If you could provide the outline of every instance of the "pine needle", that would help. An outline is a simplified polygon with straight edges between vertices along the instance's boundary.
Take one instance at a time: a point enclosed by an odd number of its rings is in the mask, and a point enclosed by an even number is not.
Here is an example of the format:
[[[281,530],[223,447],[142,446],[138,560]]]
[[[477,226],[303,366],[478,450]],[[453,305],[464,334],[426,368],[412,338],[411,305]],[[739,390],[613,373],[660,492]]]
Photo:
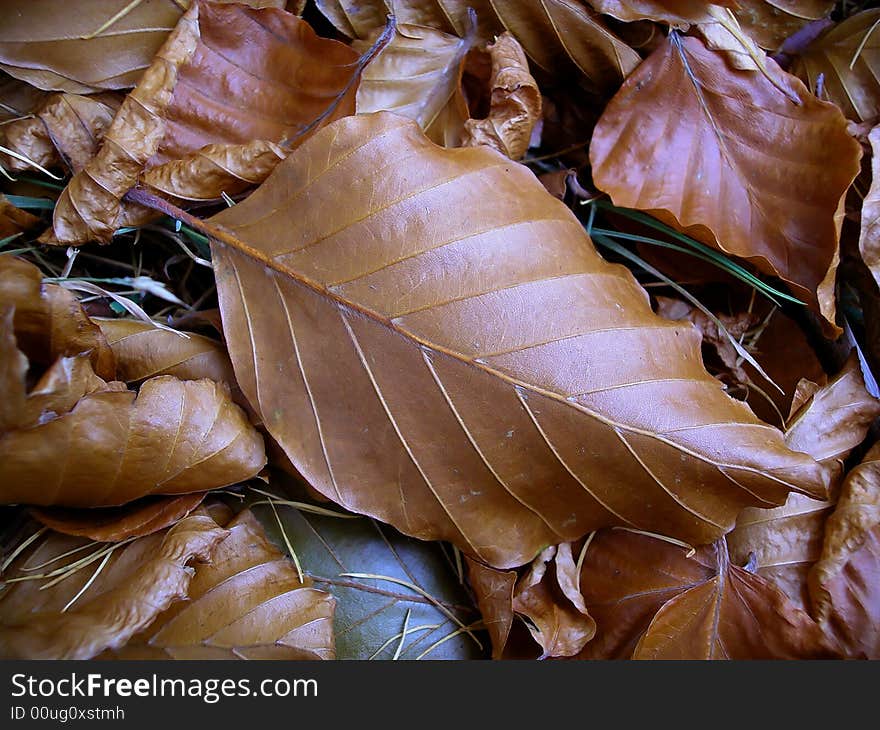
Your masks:
[[[56,175],[29,158],[19,153],[4,146],[0,145],[0,152],[4,153],[29,165],[55,180],[62,180],[63,178]],[[7,174],[5,176],[12,180],[14,179]]]
[[[296,553],[292,545],[276,508],[274,500],[270,498],[268,502],[271,507],[284,541],[286,547],[296,567],[300,583],[304,583],[304,577],[300,562]]]
[[[394,642],[404,636],[412,634],[419,631],[429,630],[433,630],[440,628],[441,624],[435,624],[431,625],[423,625],[410,628],[405,632],[396,634],[390,638],[377,649],[367,660],[373,660]]]
[[[580,594],[580,579],[582,568],[585,558],[588,549],[596,534],[596,531],[592,531],[586,539],[584,544],[580,552],[576,565],[576,589]]]
[[[85,592],[90,587],[107,564],[112,555],[113,551],[112,550],[107,552],[107,553],[93,574],[89,579],[77,593],[61,610],[61,613],[65,613]]]
[[[480,649],[484,648],[479,640],[459,618],[436,598],[420,587],[408,581],[389,576],[365,573],[341,573],[340,576],[345,577],[386,581],[409,588],[429,601],[448,618],[463,630],[468,633]]]
[[[416,660],[420,660],[445,642],[450,640],[461,634],[466,632],[470,634],[471,630],[483,628],[482,621],[478,621],[468,626],[464,626],[454,631],[437,641],[416,657]]]
[[[6,571],[13,561],[29,546],[50,528],[42,527],[16,547],[10,555],[5,559],[0,567],[0,574]]]
[[[90,40],[98,36],[117,22],[136,9],[141,4],[143,0],[133,0],[128,5],[123,8],[105,22],[96,30],[86,35],[80,37],[81,40]]]
[[[393,656],[391,660],[395,661],[399,659],[403,646],[404,645],[411,613],[411,609],[408,608],[405,615],[403,629],[401,633],[401,637]]]
[[[344,519],[359,519],[363,516],[352,514],[346,514],[306,503],[295,501],[287,500],[255,487],[247,487],[252,491],[267,497],[269,499],[253,502],[251,506],[266,504],[273,502],[277,505],[292,507],[304,512],[322,516]]]
[[[660,534],[633,528],[619,526],[612,529],[625,531],[650,537],[669,543],[687,550],[686,558],[690,558],[694,556],[696,552],[696,548],[686,542],[667,536]]]

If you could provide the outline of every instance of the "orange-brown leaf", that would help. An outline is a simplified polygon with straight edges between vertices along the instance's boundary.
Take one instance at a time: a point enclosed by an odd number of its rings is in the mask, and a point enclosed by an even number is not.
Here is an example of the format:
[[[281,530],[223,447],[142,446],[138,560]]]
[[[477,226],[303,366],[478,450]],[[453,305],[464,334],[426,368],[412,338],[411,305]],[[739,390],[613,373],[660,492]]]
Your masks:
[[[239,171],[253,150],[247,146],[259,139],[292,148],[325,123],[353,111],[358,70],[356,53],[342,43],[318,37],[305,21],[283,10],[193,2],[136,87],[124,101],[97,156],[71,180],[55,207],[52,233],[47,242],[77,244],[90,240],[108,242],[124,217],[121,199],[145,169],[183,159],[209,145],[235,145],[234,163]],[[176,183],[184,197],[206,197],[204,188],[194,195],[188,186],[204,186],[208,181],[190,179],[212,165],[214,173],[225,173],[230,186],[235,178],[216,166],[224,148],[214,148],[207,155],[173,169],[154,173],[165,192],[176,194]],[[242,45],[241,37],[254,39]]]
[[[112,352],[99,328],[88,318],[73,293],[56,285],[43,283],[39,269],[24,260],[10,256],[0,256],[0,308],[11,306],[15,309],[14,328],[19,347],[31,361],[46,367],[52,364],[60,357],[74,356],[85,352],[90,353],[90,359],[97,375],[108,380],[115,379],[115,360]]]
[[[528,149],[532,131],[541,116],[541,94],[537,84],[529,72],[526,58],[520,45],[512,35],[506,32],[488,47],[492,60],[490,115],[485,119],[470,119],[465,123],[464,146],[483,144],[495,149],[513,160],[522,158]]]
[[[468,580],[474,592],[476,601],[492,643],[492,655],[494,659],[501,659],[514,621],[513,600],[514,589],[517,579],[516,572],[497,570],[465,556],[468,568]]]
[[[0,67],[14,76],[42,89],[84,93],[105,89],[122,89],[136,84],[189,3],[166,0],[132,3],[128,0],[79,0],[62,12],[55,0],[36,0],[15,6],[15,12],[6,13],[0,35]],[[255,7],[284,7],[284,0],[233,0]]]
[[[587,608],[598,624],[597,635],[579,656],[583,658],[700,659],[748,659],[827,658],[835,656],[834,649],[810,617],[791,603],[784,594],[762,578],[730,563],[723,541],[700,548],[693,557],[688,557],[688,550],[656,538],[620,531],[598,533],[586,552],[580,583]]]
[[[796,293],[834,321],[833,290],[844,194],[859,170],[860,146],[846,132],[845,121],[835,106],[816,100],[795,78],[784,73],[769,58],[765,65],[776,86],[762,73],[730,70],[720,54],[710,51],[697,39],[672,36],[627,81],[606,109],[596,129],[590,151],[595,183],[619,205],[646,210],[718,249],[750,260],[762,271],[780,276],[792,285]],[[792,103],[789,94],[801,99],[799,105]],[[777,85],[789,90],[788,96]]]
[[[877,78],[880,73],[880,36],[876,31],[875,25],[880,19],[880,9],[870,9],[853,15],[833,27],[811,44],[792,66],[792,72],[801,78],[813,92],[837,104],[847,119],[862,121],[873,121],[880,113],[880,83]]]
[[[333,659],[335,655],[333,621],[336,600],[329,594],[315,588],[308,576],[301,581],[293,564],[268,541],[262,528],[251,512],[247,509],[226,525],[228,533],[213,551],[210,564],[197,565],[185,601],[175,603],[144,631],[116,650],[100,658],[139,659]]]
[[[121,507],[89,509],[31,508],[29,513],[43,525],[61,534],[83,537],[99,542],[120,542],[129,538],[145,536],[174,525],[197,507],[204,500],[204,492],[170,497],[146,497]]]
[[[97,152],[101,141],[121,102],[121,96],[108,93],[90,97],[67,93],[50,94],[39,109],[27,118],[11,122],[0,127],[4,136],[4,146],[16,152],[27,159],[44,167],[55,167],[63,162],[72,172],[79,172]],[[12,170],[27,170],[33,165],[8,155],[1,155],[3,164]]]
[[[200,225],[217,240],[212,247],[224,329],[239,384],[270,432],[314,488],[354,511],[371,514],[418,538],[451,540],[465,552],[499,568],[522,564],[559,538],[574,539],[602,525],[633,524],[702,543],[724,533],[744,505],[760,503],[781,504],[791,489],[823,497],[828,473],[808,456],[785,449],[778,431],[758,421],[746,407],[728,397],[701,365],[699,336],[691,326],[659,319],[627,269],[607,264],[595,252],[577,219],[523,167],[486,148],[443,149],[429,142],[414,122],[383,113],[346,118],[318,133],[285,162],[251,197]]]
[[[108,547],[96,543],[93,550],[88,550],[89,540],[48,532],[16,559],[2,577],[7,581],[24,578],[21,582],[7,583],[0,595],[0,656],[7,659],[89,659],[109,648],[119,647],[148,625],[173,602],[186,597],[193,575],[191,561],[209,559],[215,546],[227,533],[206,515],[193,515],[183,519],[170,529],[134,540],[107,553]],[[87,557],[83,566],[53,586],[48,585],[54,578],[48,574],[58,569],[57,577],[67,565]],[[66,557],[68,552],[79,548],[85,549]]]
[[[239,408],[230,401],[228,389],[209,380],[181,381],[168,375],[149,379],[136,395],[117,382],[107,384],[95,376],[85,354],[74,358],[59,358],[26,396],[25,372],[16,366],[5,377],[8,399],[0,419],[0,502],[87,507],[120,505],[149,494],[178,494],[201,491],[242,481],[257,474],[266,462],[263,441]],[[0,352],[0,362],[22,363],[11,332],[11,309],[7,309]]]
[[[598,15],[583,4],[574,0],[544,0],[540,3],[530,0],[397,0],[318,0],[317,5],[338,29],[351,37],[366,38],[384,24],[387,13],[394,13],[400,23],[428,26],[464,38],[469,32],[469,7],[476,11],[478,37],[483,41],[490,41],[505,30],[509,31],[523,47],[530,58],[538,67],[558,76],[577,79],[591,91],[603,94],[612,92],[619,84],[640,62],[638,54],[613,34]]]
[[[866,455],[862,462],[847,474],[835,512],[827,520],[821,556],[810,572],[809,587],[815,614],[822,625],[842,645],[849,656],[876,659],[880,657],[880,633],[878,619],[880,575],[880,445],[875,445]]]
[[[461,86],[462,71],[466,55],[474,42],[474,33],[468,33],[463,38],[430,27],[403,24],[397,27],[394,37],[375,59],[365,68],[357,94],[357,113],[368,113],[387,110],[416,120],[434,142],[448,146],[457,146],[460,142],[464,123],[468,118],[468,108]],[[365,49],[368,42],[360,42],[357,47]],[[371,39],[382,30],[377,28]]]
[[[39,218],[11,204],[4,195],[0,194],[0,240],[21,233],[30,229],[39,223]]]

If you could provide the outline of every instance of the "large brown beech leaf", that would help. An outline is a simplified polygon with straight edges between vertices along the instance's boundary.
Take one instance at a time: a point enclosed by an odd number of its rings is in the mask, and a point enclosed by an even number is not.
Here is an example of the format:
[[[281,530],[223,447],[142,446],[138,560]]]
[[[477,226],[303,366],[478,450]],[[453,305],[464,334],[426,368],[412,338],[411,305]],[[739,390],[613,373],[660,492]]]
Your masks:
[[[701,548],[690,558],[687,549],[647,536],[614,529],[597,534],[587,548],[580,579],[586,607],[597,622],[597,635],[578,657],[584,658],[693,659],[786,659],[831,658],[837,653],[816,623],[788,600],[784,594],[764,579],[730,563],[723,540]]]
[[[2,575],[6,582],[0,590],[0,657],[36,659],[90,659],[106,649],[123,645],[135,634],[146,627],[173,602],[186,597],[193,576],[192,561],[209,559],[214,547],[227,533],[205,514],[195,514],[185,518],[168,530],[143,537],[115,548],[97,543],[90,550],[88,540],[49,531],[24,551]],[[78,562],[84,563],[77,570],[58,582],[66,567]],[[71,556],[67,553],[83,547]]]
[[[736,0],[723,0],[713,3],[702,0],[588,0],[588,4],[601,13],[607,14],[624,21],[649,20],[666,23],[675,26],[706,22],[709,20],[708,7],[712,5],[731,7],[737,5]]]
[[[641,62],[639,55],[610,31],[595,12],[575,0],[443,0],[317,0],[318,7],[340,31],[354,38],[366,38],[385,22],[386,15],[393,12],[400,23],[429,26],[465,38],[469,30],[469,9],[476,10],[478,38],[488,42],[505,30],[509,31],[522,45],[528,55],[537,66],[560,77],[578,78],[591,92],[610,93]]]
[[[809,587],[815,613],[822,626],[835,637],[850,657],[880,659],[880,615],[877,610],[880,605],[880,445],[875,445],[846,477],[836,509],[826,523],[821,556],[810,572]]]
[[[6,308],[0,328],[0,361],[3,365],[4,399],[0,414],[0,502],[80,507],[115,506],[149,494],[177,494],[195,492],[232,484],[256,475],[266,462],[262,438],[248,422],[243,412],[229,398],[228,389],[209,380],[181,381],[170,376],[151,378],[135,394],[119,382],[106,383],[95,375],[86,355],[58,359],[30,392],[26,392],[27,361],[16,346],[12,328],[12,308]]]
[[[108,131],[98,155],[70,181],[55,206],[51,242],[77,244],[92,240],[107,242],[125,219],[121,199],[145,169],[153,168],[151,180],[165,193],[190,198],[212,197],[205,189],[210,181],[214,198],[262,180],[253,177],[260,168],[263,178],[280,159],[279,147],[264,149],[268,142],[291,149],[326,122],[353,112],[359,72],[358,53],[340,42],[318,37],[307,23],[289,12],[272,8],[257,10],[241,5],[195,2],[178,24],[135,89],[126,98]],[[253,164],[256,156],[263,167]]]
[[[224,525],[228,533],[212,552],[210,563],[197,565],[185,600],[174,603],[144,631],[130,639],[124,646],[105,653],[101,658],[138,659],[333,659],[335,655],[333,621],[336,601],[329,593],[315,588],[308,576],[301,580],[293,563],[268,541],[262,527],[248,509]]]
[[[814,92],[819,93],[819,85],[821,76],[821,97],[832,101],[839,106],[849,120],[870,121],[880,115],[880,83],[877,78],[880,73],[880,39],[874,27],[880,17],[880,9],[871,9],[853,15],[833,27],[811,44],[792,66],[792,72],[801,78]]]
[[[699,334],[690,326],[657,318],[630,272],[598,257],[578,220],[524,168],[485,147],[443,150],[426,139],[415,122],[387,113],[343,119],[314,136],[246,200],[203,223],[186,218],[210,233],[224,329],[239,385],[292,462],[318,491],[354,511],[370,514],[415,537],[450,540],[467,553],[497,567],[524,564],[548,544],[573,539],[602,525],[629,524],[704,543],[728,531],[742,506],[781,504],[791,489],[823,498],[829,473],[809,457],[784,448],[781,432],[757,420],[747,407],[727,397],[701,364]]]
[[[736,0],[733,10],[745,31],[763,48],[773,51],[778,50],[785,40],[809,23],[829,16],[836,4],[835,0]]]
[[[14,76],[42,89],[82,93],[103,89],[121,89],[135,85],[189,4],[189,0],[155,0],[133,3],[128,0],[78,0],[75,6],[61,8],[55,0],[37,0],[19,4],[5,13],[0,35],[0,67]],[[284,0],[234,0],[255,7],[284,7]]]
[[[767,74],[730,69],[721,54],[708,50],[699,39],[672,35],[625,83],[603,113],[592,140],[590,151],[595,183],[619,205],[646,210],[718,249],[748,259],[764,272],[780,276],[792,285],[796,294],[819,310],[832,323],[834,318],[834,282],[844,194],[859,171],[860,147],[846,132],[845,121],[837,108],[810,95],[798,80],[780,70],[771,59],[766,61]]]
[[[427,26],[399,25],[392,40],[365,69],[357,94],[357,113],[389,111],[417,120],[432,141],[452,147],[459,144],[464,124],[469,117],[467,104],[461,88],[462,70],[466,55],[475,42],[474,33],[469,33],[463,38]]]

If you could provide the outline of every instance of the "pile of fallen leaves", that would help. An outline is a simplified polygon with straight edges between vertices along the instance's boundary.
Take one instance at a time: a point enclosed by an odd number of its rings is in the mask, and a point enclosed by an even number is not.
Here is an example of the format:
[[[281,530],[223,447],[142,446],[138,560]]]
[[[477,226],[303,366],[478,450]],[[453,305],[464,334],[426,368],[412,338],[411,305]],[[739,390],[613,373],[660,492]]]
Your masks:
[[[219,2],[168,0],[27,0],[5,10],[0,38],[0,656],[34,658],[880,658],[880,445],[875,445],[880,357],[880,56],[879,3],[814,0],[339,0]]]

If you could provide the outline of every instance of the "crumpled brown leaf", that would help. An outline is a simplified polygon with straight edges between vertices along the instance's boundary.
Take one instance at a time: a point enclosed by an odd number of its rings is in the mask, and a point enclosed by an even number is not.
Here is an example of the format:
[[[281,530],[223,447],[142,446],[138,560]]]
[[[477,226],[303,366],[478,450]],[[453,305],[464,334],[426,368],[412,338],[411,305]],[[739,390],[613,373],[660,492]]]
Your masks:
[[[545,0],[539,3],[528,0],[398,0],[317,0],[316,5],[338,30],[352,38],[366,38],[378,28],[384,25],[387,14],[394,13],[399,23],[429,26],[464,38],[468,32],[470,7],[477,12],[477,36],[481,42],[489,42],[506,29],[519,41],[536,66],[561,78],[567,77],[576,79],[591,91],[600,94],[610,94],[641,60],[637,53],[613,34],[598,15],[582,3],[571,0]]]
[[[15,560],[3,575],[6,585],[0,596],[0,654],[3,658],[50,659],[90,659],[105,650],[123,645],[135,634],[147,626],[173,602],[186,597],[193,575],[191,561],[209,559],[214,547],[228,533],[205,514],[196,514],[185,518],[170,529],[120,545],[109,553],[109,547],[95,543],[95,550],[77,553],[59,565],[55,560],[71,550],[88,545],[89,541],[52,532],[45,534]],[[49,588],[43,589],[51,580],[50,575],[84,557],[88,559],[77,571]],[[48,576],[40,580],[32,579],[40,574]],[[20,582],[8,582],[18,578],[28,578]]]
[[[840,372],[826,385],[815,390],[789,419],[785,436],[786,442],[792,449],[808,453],[818,461],[833,461],[842,462],[864,439],[871,425],[880,414],[880,401],[867,391],[857,355],[853,352]]]
[[[691,327],[657,318],[629,271],[599,258],[572,212],[546,192],[529,170],[484,147],[447,150],[432,144],[414,122],[386,113],[345,118],[317,134],[279,167],[257,192],[199,226],[210,235],[224,330],[238,382],[270,432],[313,487],[353,511],[369,514],[421,539],[443,539],[496,568],[523,564],[560,536],[571,540],[603,525],[634,524],[702,543],[727,531],[743,505],[783,502],[790,489],[824,497],[828,474],[809,457],[783,448],[780,432],[758,421],[747,407],[727,397],[701,364],[699,334]],[[268,363],[291,363],[280,371]]]
[[[226,388],[209,380],[181,381],[166,375],[146,381],[137,395],[118,382],[106,383],[95,375],[86,355],[59,358],[27,394],[25,380],[27,363],[14,342],[11,307],[6,309],[0,352],[0,362],[4,363],[4,406],[0,414],[0,502],[80,507],[117,506],[148,494],[182,494],[229,485],[256,475],[266,463],[262,439],[230,399]]]
[[[802,100],[797,106],[761,73],[730,70],[721,55],[709,50],[697,39],[672,35],[665,45],[653,53],[625,83],[603,113],[592,140],[590,152],[595,183],[621,206],[646,210],[667,223],[683,228],[689,235],[727,253],[748,259],[764,272],[780,276],[791,284],[796,294],[823,314],[831,331],[834,326],[834,282],[844,194],[859,171],[860,145],[846,133],[845,120],[836,108],[809,95],[797,79],[783,72],[768,58],[767,70],[777,84]],[[758,153],[772,148],[772,156]]]
[[[687,549],[659,539],[618,529],[598,533],[587,548],[580,580],[587,609],[597,622],[597,634],[578,658],[691,659],[753,659],[834,658],[836,650],[813,620],[789,601],[784,594],[767,581],[731,563],[723,541],[700,548],[689,558]]]
[[[225,349],[220,343],[207,337],[190,333],[184,338],[172,332],[154,327],[145,322],[131,319],[95,318],[91,320],[99,327],[114,355],[117,363],[116,378],[130,384],[137,383],[158,375],[171,375],[182,380],[195,380],[206,378],[225,384],[233,391],[237,388],[232,367]]]
[[[546,549],[535,559],[525,574],[520,577],[513,592],[512,607],[517,614],[524,616],[531,635],[543,650],[542,658],[575,656],[596,634],[596,624],[587,609],[579,589],[576,566],[572,556],[571,544],[564,543]]]
[[[880,38],[873,27],[880,18],[880,9],[870,9],[855,14],[834,26],[812,43],[803,54],[796,58],[791,69],[814,93],[837,104],[847,119],[862,121],[874,120],[880,113],[880,84],[877,79],[880,74]],[[822,79],[820,90],[819,85],[820,75]]]
[[[6,12],[0,35],[0,67],[14,76],[42,89],[63,91],[81,94],[104,89],[121,89],[135,85],[188,5],[190,0],[168,0],[132,3],[128,0],[77,0],[76,5],[61,9],[55,0],[35,0],[15,6],[15,12]],[[233,0],[254,7],[284,7],[284,0]]]
[[[133,91],[126,98],[112,124],[96,157],[70,181],[55,206],[52,233],[43,237],[49,243],[80,244],[93,239],[105,243],[132,212],[125,213],[120,201],[145,169],[154,168],[149,177],[163,192],[193,199],[215,197],[259,181],[283,155],[278,144],[289,151],[326,122],[353,112],[359,67],[357,53],[340,42],[319,38],[305,21],[285,11],[273,9],[254,10],[241,5],[195,2],[183,17]],[[241,37],[252,37],[253,43],[240,44]],[[248,165],[257,159],[261,169]]]
[[[871,160],[871,171],[872,175],[870,188],[862,203],[859,249],[862,259],[870,271],[875,281],[880,287],[880,126],[875,126],[867,136],[874,154]]]
[[[3,135],[3,145],[44,168],[58,167],[62,162],[72,171],[77,173],[97,153],[100,143],[122,101],[119,95],[108,93],[90,97],[67,93],[50,94],[40,107],[27,118],[11,122],[0,127],[0,131]],[[5,167],[14,170],[28,170],[32,164],[2,153],[0,160]]]
[[[394,36],[386,47],[365,67],[357,94],[357,113],[366,113],[387,110],[416,120],[434,142],[448,146],[456,146],[460,143],[464,123],[469,117],[467,104],[461,88],[462,71],[466,55],[475,42],[474,32],[468,32],[463,38],[431,27],[404,24],[398,25]],[[354,47],[365,50],[381,31],[378,27],[368,41],[356,42]]]
[[[141,537],[174,525],[198,506],[204,498],[204,492],[170,497],[160,496],[145,497],[120,507],[89,509],[31,508],[28,513],[43,525],[62,534],[83,537],[100,542],[119,542],[134,537]]]
[[[185,601],[176,602],[144,631],[99,657],[125,659],[331,659],[335,657],[333,622],[336,601],[330,594],[314,588],[311,578],[300,579],[292,562],[268,541],[262,528],[249,509],[226,524],[227,535],[213,550],[210,563],[197,565]]]
[[[468,569],[468,581],[473,589],[477,604],[492,644],[492,659],[501,659],[514,621],[513,597],[517,576],[516,572],[497,570],[465,556]]]
[[[514,160],[522,158],[528,149],[533,129],[541,117],[541,94],[537,84],[529,72],[527,60],[521,46],[510,33],[504,32],[488,49],[492,58],[490,115],[485,119],[469,119],[464,126],[463,146],[487,145]]]
[[[816,616],[823,628],[839,642],[850,657],[880,659],[880,590],[880,464],[880,445],[875,445],[845,479],[836,509],[827,521],[821,556],[810,572],[809,587]]]
[[[807,574],[821,554],[826,519],[833,509],[837,498],[836,489],[827,501],[815,500],[800,494],[790,494],[784,506],[772,509],[746,508],[738,515],[736,528],[727,536],[731,559],[739,565],[749,565],[750,569],[774,583],[800,608],[807,610],[810,605],[807,587]],[[853,354],[839,374],[823,387],[813,386],[802,404],[794,405],[785,435],[786,442],[791,448],[808,453],[819,461],[842,463],[852,450],[862,443],[871,425],[880,414],[880,402],[866,390],[857,357]]]
[[[72,356],[88,352],[96,374],[106,380],[115,379],[116,368],[114,356],[101,331],[87,316],[72,292],[53,284],[42,284],[42,275],[38,268],[20,258],[0,255],[0,309],[11,306],[15,309],[14,328],[19,347],[31,361],[46,367],[53,364],[59,357]]]

